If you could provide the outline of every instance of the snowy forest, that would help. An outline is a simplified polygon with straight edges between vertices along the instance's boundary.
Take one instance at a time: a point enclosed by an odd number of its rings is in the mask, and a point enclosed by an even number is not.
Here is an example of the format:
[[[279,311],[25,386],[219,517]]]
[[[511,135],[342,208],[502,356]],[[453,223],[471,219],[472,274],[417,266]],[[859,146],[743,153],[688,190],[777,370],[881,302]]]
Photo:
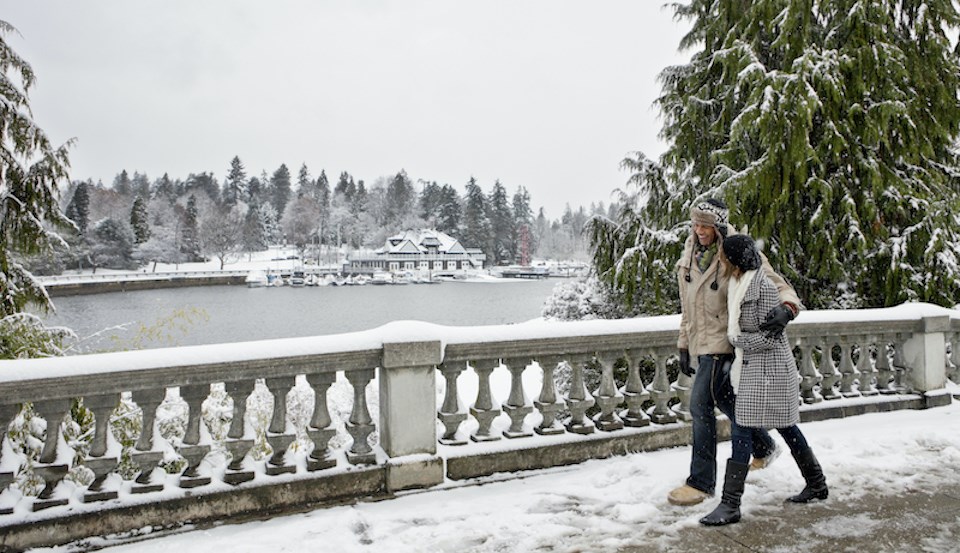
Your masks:
[[[261,251],[274,244],[296,245],[302,259],[322,263],[334,261],[324,255],[340,246],[350,250],[381,247],[388,236],[405,229],[434,228],[459,239],[469,247],[480,247],[494,266],[527,262],[534,256],[565,259],[588,259],[587,248],[582,229],[591,214],[609,214],[602,204],[574,210],[568,206],[560,219],[548,220],[542,207],[534,215],[529,194],[522,185],[512,194],[497,180],[487,192],[471,177],[462,196],[454,186],[412,179],[402,170],[392,177],[379,177],[370,185],[343,171],[333,183],[322,169],[316,178],[304,163],[294,177],[285,164],[272,172],[249,176],[239,156],[233,158],[221,183],[213,173],[190,174],[186,179],[172,179],[166,174],[154,180],[139,172],[121,171],[109,186],[88,180],[71,182],[61,203],[66,215],[77,225],[78,232],[66,235],[68,246],[31,261],[30,267],[37,274],[57,274],[66,269],[135,269],[157,263],[179,263],[218,258],[222,266],[243,252]]]

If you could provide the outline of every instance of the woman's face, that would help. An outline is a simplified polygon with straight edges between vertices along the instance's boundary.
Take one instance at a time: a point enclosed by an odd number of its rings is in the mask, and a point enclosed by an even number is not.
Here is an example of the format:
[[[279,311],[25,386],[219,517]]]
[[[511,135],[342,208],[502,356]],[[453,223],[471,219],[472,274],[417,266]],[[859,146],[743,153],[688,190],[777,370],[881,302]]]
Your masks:
[[[693,226],[693,232],[697,237],[700,245],[706,246],[712,244],[716,239],[717,234],[715,229],[713,226],[694,223]]]

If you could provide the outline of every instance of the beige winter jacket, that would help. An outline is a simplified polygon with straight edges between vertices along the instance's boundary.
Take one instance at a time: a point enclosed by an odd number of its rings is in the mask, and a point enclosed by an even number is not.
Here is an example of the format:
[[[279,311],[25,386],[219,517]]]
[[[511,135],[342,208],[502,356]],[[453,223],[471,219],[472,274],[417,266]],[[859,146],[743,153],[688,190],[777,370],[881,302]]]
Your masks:
[[[692,360],[701,355],[733,353],[733,348],[727,338],[728,316],[727,301],[728,278],[720,264],[721,253],[715,255],[709,267],[702,274],[693,259],[696,237],[692,232],[685,243],[684,252],[677,264],[677,271],[681,303],[681,319],[678,343],[678,349],[688,349]],[[765,256],[761,253],[763,269],[776,286],[779,292],[781,301],[791,303],[799,309],[803,308],[796,292],[789,283],[774,271]],[[717,285],[716,290],[712,289],[711,285],[716,279]],[[687,283],[687,274],[691,279]]]

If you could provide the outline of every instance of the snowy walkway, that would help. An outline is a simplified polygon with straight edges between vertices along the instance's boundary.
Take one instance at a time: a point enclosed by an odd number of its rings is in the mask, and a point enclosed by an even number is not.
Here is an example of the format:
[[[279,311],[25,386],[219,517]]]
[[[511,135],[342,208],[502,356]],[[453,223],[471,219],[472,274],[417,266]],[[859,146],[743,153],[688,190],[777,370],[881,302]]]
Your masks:
[[[690,448],[637,454],[523,475],[504,475],[470,483],[448,483],[445,488],[404,494],[394,499],[333,507],[266,520],[187,531],[107,548],[110,553],[195,552],[222,551],[241,552],[440,552],[463,553],[506,552],[632,552],[709,550],[714,553],[757,551],[778,552],[855,551],[859,553],[907,551],[957,552],[960,536],[960,402],[924,411],[898,411],[801,425],[824,466],[830,486],[830,500],[810,506],[783,505],[783,499],[802,488],[801,476],[787,453],[768,469],[749,475],[741,524],[720,528],[703,528],[696,521],[716,503],[690,508],[671,507],[665,500],[667,491],[685,479]],[[718,448],[722,460],[729,456],[729,442]],[[99,540],[85,545],[98,548],[115,542]],[[47,550],[60,552],[78,549],[62,547]]]

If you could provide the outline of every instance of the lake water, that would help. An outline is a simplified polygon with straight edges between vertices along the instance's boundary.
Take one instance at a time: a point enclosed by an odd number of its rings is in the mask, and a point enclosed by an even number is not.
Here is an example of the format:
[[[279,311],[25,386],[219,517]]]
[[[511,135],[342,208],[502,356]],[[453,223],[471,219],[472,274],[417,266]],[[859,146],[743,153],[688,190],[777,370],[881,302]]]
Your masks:
[[[371,329],[395,320],[417,320],[452,326],[488,325],[521,322],[539,317],[544,302],[561,279],[495,282],[467,282],[449,281],[434,285],[416,284],[396,286],[287,287],[250,289],[242,286],[218,286],[152,290],[53,298],[58,313],[44,317],[46,324],[70,327],[83,339],[75,353],[221,343],[332,334]]]

